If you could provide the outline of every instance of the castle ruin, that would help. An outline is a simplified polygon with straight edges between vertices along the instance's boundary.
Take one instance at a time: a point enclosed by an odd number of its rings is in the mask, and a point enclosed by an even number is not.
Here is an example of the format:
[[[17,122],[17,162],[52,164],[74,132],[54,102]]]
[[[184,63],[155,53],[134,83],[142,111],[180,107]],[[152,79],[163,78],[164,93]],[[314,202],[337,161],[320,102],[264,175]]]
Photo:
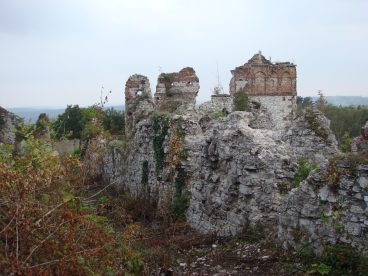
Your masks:
[[[242,66],[237,67],[231,71],[232,77],[230,81],[229,89],[230,94],[213,95],[210,102],[206,102],[199,107],[200,111],[216,112],[220,110],[228,112],[233,112],[233,97],[240,89],[244,89],[248,95],[251,103],[260,110],[254,112],[254,117],[250,124],[256,128],[260,128],[276,130],[282,130],[290,126],[291,119],[296,108],[296,65],[289,62],[280,62],[272,63],[268,60],[260,52],[252,57],[249,61]],[[199,84],[199,80],[194,69],[190,67],[187,67],[178,72],[170,73],[161,73],[157,80],[156,91],[152,100],[149,78],[137,74],[130,77],[126,83],[125,93],[126,105],[126,115],[125,119],[126,127],[126,133],[129,133],[140,120],[147,118],[155,111],[174,113],[183,113],[189,111],[196,111],[196,97],[200,88]]]
[[[272,63],[268,60],[260,52],[253,56],[249,61],[242,66],[237,67],[231,71],[232,76],[229,87],[230,93],[232,96],[241,89],[244,89],[252,101],[258,102],[268,111],[273,129],[280,130],[290,126],[293,112],[296,108],[296,98],[297,94],[296,85],[296,65],[289,62],[280,62]]]
[[[357,248],[368,248],[367,234],[368,222],[366,213],[368,202],[368,167],[341,160],[336,166],[336,172],[348,171],[346,175],[342,174],[333,179],[325,177],[330,165],[327,159],[339,153],[336,140],[329,127],[330,123],[319,110],[309,109],[296,116],[296,65],[289,62],[271,62],[258,53],[245,64],[231,71],[230,94],[214,95],[210,101],[195,109],[195,100],[199,87],[199,82],[193,68],[185,68],[178,73],[160,74],[153,103],[150,96],[143,97],[143,84],[149,87],[147,78],[139,75],[128,80],[126,92],[128,128],[137,130],[126,148],[109,144],[110,150],[104,157],[104,178],[134,196],[155,200],[162,210],[179,210],[190,226],[203,233],[216,233],[220,236],[228,237],[242,231],[250,225],[260,224],[281,241],[284,247],[297,247],[304,244],[310,244],[315,253],[322,253],[325,245],[340,243]],[[250,111],[234,111],[232,99],[241,88],[248,93]],[[306,180],[298,184],[294,183],[302,157],[310,164],[319,164]],[[141,119],[145,102],[149,103],[152,111],[165,111],[146,120]],[[340,215],[333,219],[324,219],[332,215],[341,203]],[[335,232],[337,224],[343,230]],[[348,175],[351,170],[355,175]]]

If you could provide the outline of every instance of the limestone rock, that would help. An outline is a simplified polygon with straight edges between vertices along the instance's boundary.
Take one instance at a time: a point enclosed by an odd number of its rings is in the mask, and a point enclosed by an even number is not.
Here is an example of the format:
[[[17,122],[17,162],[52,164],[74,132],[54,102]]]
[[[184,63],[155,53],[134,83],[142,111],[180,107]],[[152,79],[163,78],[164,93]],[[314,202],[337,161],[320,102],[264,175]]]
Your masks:
[[[13,126],[11,120],[9,116],[9,112],[3,108],[1,106],[0,109],[0,143],[14,145],[15,139],[15,135],[12,130],[13,130]]]

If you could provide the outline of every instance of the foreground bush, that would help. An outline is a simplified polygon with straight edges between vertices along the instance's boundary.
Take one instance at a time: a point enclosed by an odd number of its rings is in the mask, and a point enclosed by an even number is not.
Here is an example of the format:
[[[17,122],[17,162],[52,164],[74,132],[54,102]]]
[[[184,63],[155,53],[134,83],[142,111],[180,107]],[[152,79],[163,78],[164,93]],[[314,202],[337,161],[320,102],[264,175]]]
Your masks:
[[[114,236],[110,234],[105,218],[94,215],[93,209],[87,203],[87,199],[81,198],[81,192],[83,188],[82,165],[76,157],[67,157],[62,161],[49,148],[44,140],[35,140],[31,134],[27,140],[22,142],[22,148],[19,154],[14,157],[11,146],[0,145],[0,271],[7,274],[24,275],[74,275],[117,274],[115,263],[121,260],[119,251],[115,250],[116,246]]]

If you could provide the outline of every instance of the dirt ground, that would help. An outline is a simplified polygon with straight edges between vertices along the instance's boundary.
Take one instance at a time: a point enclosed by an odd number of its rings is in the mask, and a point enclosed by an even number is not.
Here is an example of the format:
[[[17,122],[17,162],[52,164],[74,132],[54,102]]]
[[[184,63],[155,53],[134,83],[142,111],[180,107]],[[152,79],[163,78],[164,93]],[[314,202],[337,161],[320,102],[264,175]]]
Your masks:
[[[301,265],[296,262],[275,245],[270,243],[261,229],[252,229],[231,238],[218,237],[215,233],[203,235],[193,230],[185,223],[173,223],[168,226],[164,227],[158,224],[141,227],[140,226],[132,227],[126,231],[126,236],[131,235],[131,247],[141,253],[142,258],[144,262],[144,275],[156,276],[167,275],[239,275],[310,275],[303,270]]]

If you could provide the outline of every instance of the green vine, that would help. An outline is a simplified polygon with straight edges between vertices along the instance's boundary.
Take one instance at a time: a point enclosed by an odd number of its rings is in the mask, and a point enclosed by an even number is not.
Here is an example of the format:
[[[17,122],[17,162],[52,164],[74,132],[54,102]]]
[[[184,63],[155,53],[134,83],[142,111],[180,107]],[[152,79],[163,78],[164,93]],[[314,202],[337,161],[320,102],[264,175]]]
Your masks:
[[[169,207],[169,214],[173,217],[177,219],[178,218],[185,220],[185,215],[184,217],[185,212],[189,207],[190,196],[190,192],[189,191],[183,192],[184,186],[185,188],[186,173],[184,169],[180,169],[174,183],[174,187],[175,191],[174,190],[173,200],[170,206]]]
[[[162,116],[157,115],[153,115],[152,117],[153,125],[154,136],[153,141],[153,146],[154,154],[156,162],[156,166],[155,170],[157,175],[159,174],[160,170],[162,170],[165,158],[165,156],[163,144],[165,140],[165,138],[168,132],[169,124],[169,117],[164,115]]]
[[[184,148],[184,150],[183,148],[180,152],[180,160],[186,161],[188,159],[189,155],[189,154],[188,150]]]

